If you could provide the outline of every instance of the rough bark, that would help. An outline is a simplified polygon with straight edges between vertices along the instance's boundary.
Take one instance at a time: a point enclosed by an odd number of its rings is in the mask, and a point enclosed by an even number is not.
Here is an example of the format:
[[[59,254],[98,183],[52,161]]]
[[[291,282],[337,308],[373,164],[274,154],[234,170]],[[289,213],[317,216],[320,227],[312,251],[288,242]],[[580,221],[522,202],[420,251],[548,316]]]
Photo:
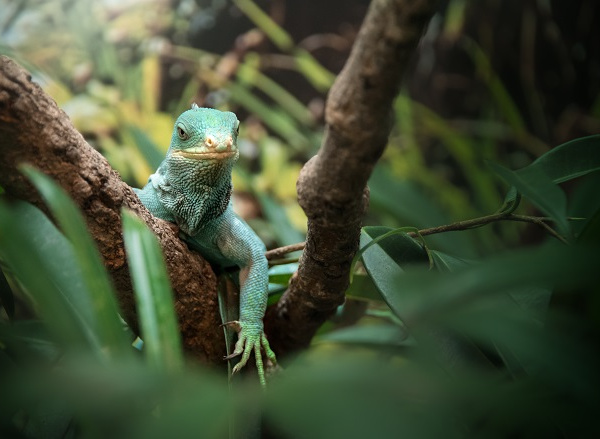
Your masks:
[[[71,196],[82,211],[114,282],[123,316],[133,329],[137,329],[135,303],[125,257],[121,228],[120,211],[123,206],[129,208],[145,221],[158,238],[163,250],[175,297],[175,306],[186,352],[204,363],[224,364],[222,360],[225,349],[218,311],[215,276],[210,267],[199,255],[189,250],[178,237],[177,229],[168,223],[153,217],[141,203],[130,187],[124,183],[103,157],[87,143],[71,123],[68,117],[38,85],[32,82],[29,74],[9,58],[2,56],[0,60],[0,184],[9,196],[28,201],[45,209],[36,191],[18,171],[18,164],[25,162],[31,164],[58,182]]]
[[[344,302],[344,292],[348,286],[350,265],[358,247],[362,217],[368,205],[368,191],[366,184],[373,167],[384,150],[391,127],[392,104],[409,61],[433,12],[433,1],[421,0],[373,0],[346,65],[331,88],[326,107],[326,134],[320,152],[304,166],[297,184],[298,199],[308,218],[308,231],[306,245],[298,271],[292,278],[289,289],[275,307],[269,310],[266,321],[268,336],[277,353],[284,354],[307,346],[317,329]]]

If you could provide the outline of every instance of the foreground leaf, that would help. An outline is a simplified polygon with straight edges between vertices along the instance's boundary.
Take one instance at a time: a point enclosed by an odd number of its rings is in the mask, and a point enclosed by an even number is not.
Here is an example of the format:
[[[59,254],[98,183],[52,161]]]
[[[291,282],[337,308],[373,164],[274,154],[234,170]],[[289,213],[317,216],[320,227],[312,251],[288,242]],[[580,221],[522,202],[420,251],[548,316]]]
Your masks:
[[[124,239],[128,262],[132,278],[144,344],[144,351],[149,362],[155,369],[171,372],[181,370],[183,363],[183,358],[180,335],[174,309],[172,291],[159,244],[156,238],[140,219],[130,212],[122,211]]]
[[[80,268],[86,291],[92,302],[94,313],[98,318],[100,337],[105,340],[108,345],[118,347],[121,353],[129,348],[123,344],[124,338],[123,326],[118,315],[119,310],[116,304],[114,291],[103,263],[94,241],[88,231],[82,215],[75,205],[65,192],[47,176],[29,166],[22,166],[22,171],[31,181],[40,193],[58,222],[64,234],[71,243],[77,263]]]

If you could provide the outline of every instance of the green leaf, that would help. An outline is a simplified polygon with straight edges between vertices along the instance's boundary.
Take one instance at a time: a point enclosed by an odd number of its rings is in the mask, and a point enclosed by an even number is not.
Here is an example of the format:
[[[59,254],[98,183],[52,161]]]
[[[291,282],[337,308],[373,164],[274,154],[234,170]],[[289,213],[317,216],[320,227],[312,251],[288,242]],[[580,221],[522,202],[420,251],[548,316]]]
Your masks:
[[[6,312],[7,316],[12,319],[14,316],[15,309],[13,293],[3,271],[0,268],[0,306],[2,306]]]
[[[370,247],[362,253],[362,260],[367,271],[381,295],[388,304],[391,297],[398,293],[398,284],[395,277],[404,271],[402,267],[409,265],[424,264],[428,262],[427,254],[417,242],[405,234],[394,234],[374,244],[370,244],[375,240],[395,230],[385,227],[364,227],[361,233],[360,242],[361,248]]]
[[[551,286],[581,286],[592,282],[596,268],[589,251],[582,248],[574,248],[556,244],[542,246],[538,248],[509,252],[452,272],[441,273],[429,272],[396,274],[396,278],[386,280],[402,286],[402,294],[389,295],[388,303],[401,319],[416,322],[427,319],[436,319],[445,320],[465,310],[466,305],[476,305],[481,300],[503,296],[505,303],[516,303],[506,294],[528,288],[547,288]],[[527,309],[526,300],[522,300],[522,309]]]
[[[338,343],[367,346],[396,348],[413,344],[413,341],[407,342],[408,334],[405,329],[397,325],[383,324],[364,324],[366,325],[354,326],[329,332],[316,338],[313,343]]]
[[[30,180],[39,192],[59,224],[64,234],[71,243],[79,267],[96,316],[98,320],[98,336],[108,345],[122,353],[130,349],[124,342],[123,326],[118,315],[119,310],[115,300],[114,291],[95,243],[89,233],[82,215],[75,205],[65,192],[48,177],[30,166],[24,165],[20,169]]]
[[[450,223],[451,219],[443,210],[429,199],[422,190],[412,183],[407,181],[402,181],[394,177],[387,168],[377,165],[369,180],[370,196],[370,204],[378,211],[391,214],[400,224],[408,224],[420,228],[430,227]],[[471,234],[457,233],[446,233],[431,236],[427,238],[432,247],[448,251],[455,251],[460,248],[461,254],[470,255],[476,255],[474,242]]]
[[[286,212],[272,197],[267,194],[257,192],[256,195],[258,199],[265,216],[272,225],[273,227],[273,232],[275,235],[279,244],[284,246],[293,244],[304,241],[304,234],[294,228],[289,219]]]
[[[269,269],[269,283],[287,286],[293,274],[297,271],[298,267],[298,263],[294,262],[294,263],[279,265],[274,266]]]
[[[151,169],[157,169],[164,159],[164,154],[145,132],[138,127],[133,125],[126,127],[133,139],[137,148],[145,159]]]
[[[465,267],[470,263],[463,259],[435,250],[431,250],[430,252],[436,269],[441,272],[452,272]]]
[[[538,158],[533,163],[522,169],[537,168],[541,170],[551,179],[556,183],[564,182],[587,174],[595,171],[600,170],[600,135],[594,135],[573,140],[560,145],[552,149]]]
[[[555,221],[558,228],[562,233],[570,237],[570,226],[567,219],[567,203],[565,194],[540,168],[534,167],[530,167],[524,168],[518,171],[511,171],[495,163],[489,163],[493,170],[508,183],[514,187],[544,213],[550,217]]]
[[[40,210],[26,203],[17,203],[9,206],[0,202],[0,256],[27,293],[33,298],[37,311],[47,323],[65,347],[91,351],[100,358],[111,357],[116,351],[120,353],[128,349],[117,313],[105,308],[98,308],[80,265],[81,261],[76,255],[72,245],[56,228]]]
[[[0,345],[2,349],[9,353],[12,358],[19,362],[31,361],[40,364],[44,362],[49,365],[54,363],[59,358],[60,354],[55,338],[53,338],[46,325],[41,320],[20,320],[12,322],[9,326],[0,324]]]
[[[376,302],[382,302],[383,299],[379,290],[370,276],[363,274],[357,273],[353,275],[351,283],[345,294],[349,298],[360,300],[364,300]]]
[[[124,210],[122,214],[124,239],[128,262],[132,278],[144,344],[144,351],[149,362],[155,369],[170,372],[181,370],[183,363],[183,358],[180,335],[174,309],[172,291],[159,244],[156,238],[141,220],[132,213]]]

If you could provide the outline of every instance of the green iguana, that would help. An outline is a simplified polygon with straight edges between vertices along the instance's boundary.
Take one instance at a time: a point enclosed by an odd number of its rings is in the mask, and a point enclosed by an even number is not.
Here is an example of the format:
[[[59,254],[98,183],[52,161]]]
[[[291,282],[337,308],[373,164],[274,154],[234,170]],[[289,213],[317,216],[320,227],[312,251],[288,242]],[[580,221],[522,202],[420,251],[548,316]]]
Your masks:
[[[239,156],[237,144],[239,121],[234,113],[199,107],[194,103],[191,110],[183,112],[176,121],[170,145],[165,158],[143,189],[135,190],[141,201],[154,216],[177,224],[191,247],[197,250],[211,263],[222,267],[239,266],[240,300],[238,321],[227,323],[235,327],[238,337],[233,353],[224,359],[229,359],[242,354],[241,360],[233,369],[234,374],[245,366],[254,349],[261,384],[265,386],[265,379],[261,351],[262,346],[268,359],[275,363],[276,359],[264,333],[262,320],[267,306],[268,265],[265,255],[265,246],[248,224],[234,213],[230,200],[232,189],[231,176],[232,168]]]

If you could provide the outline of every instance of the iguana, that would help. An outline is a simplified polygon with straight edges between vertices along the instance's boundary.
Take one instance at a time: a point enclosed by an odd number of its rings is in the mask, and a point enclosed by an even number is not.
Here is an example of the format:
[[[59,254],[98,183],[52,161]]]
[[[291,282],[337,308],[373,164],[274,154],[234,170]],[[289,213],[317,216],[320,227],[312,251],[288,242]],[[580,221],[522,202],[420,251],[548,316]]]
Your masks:
[[[240,300],[238,321],[226,323],[233,326],[239,334],[232,354],[224,358],[229,359],[243,355],[233,370],[234,374],[245,366],[253,350],[261,384],[266,385],[261,352],[261,346],[270,362],[277,363],[263,330],[263,319],[267,304],[268,270],[264,244],[247,223],[234,213],[230,200],[232,189],[231,174],[233,166],[239,156],[237,141],[239,130],[239,121],[234,113],[199,107],[194,103],[191,109],[181,113],[175,124],[170,145],[165,158],[143,189],[135,189],[139,198],[154,216],[177,224],[189,245],[200,252],[208,261],[222,267],[239,266]]]

